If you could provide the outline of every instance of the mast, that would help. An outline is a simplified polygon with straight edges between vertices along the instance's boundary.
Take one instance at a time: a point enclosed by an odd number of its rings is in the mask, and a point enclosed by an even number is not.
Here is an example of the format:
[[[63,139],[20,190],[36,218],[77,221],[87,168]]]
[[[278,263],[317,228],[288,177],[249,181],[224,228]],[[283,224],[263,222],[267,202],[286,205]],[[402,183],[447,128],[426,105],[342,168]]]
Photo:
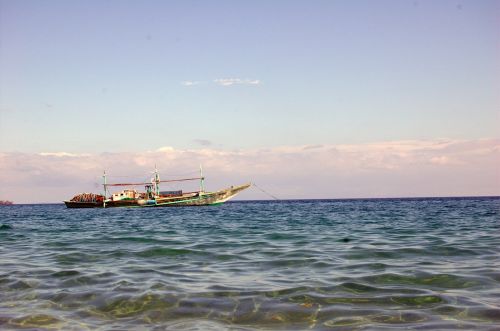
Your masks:
[[[157,196],[161,195],[160,194],[160,190],[159,186],[160,180],[158,172],[156,165],[155,166],[154,186],[155,194]]]
[[[200,163],[200,194],[204,192],[204,181],[202,165]]]
[[[107,207],[106,206],[106,190],[107,192],[106,183],[106,173],[104,169],[103,178],[103,185],[104,191],[103,204],[103,208]]]

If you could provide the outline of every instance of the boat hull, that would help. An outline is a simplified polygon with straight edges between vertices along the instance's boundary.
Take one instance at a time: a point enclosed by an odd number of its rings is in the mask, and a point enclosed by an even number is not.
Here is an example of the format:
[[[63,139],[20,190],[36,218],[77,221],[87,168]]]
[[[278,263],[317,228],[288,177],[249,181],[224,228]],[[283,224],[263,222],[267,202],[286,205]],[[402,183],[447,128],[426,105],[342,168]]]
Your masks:
[[[65,204],[67,208],[101,208],[103,207],[103,203],[101,202],[87,202],[69,201],[64,201]]]
[[[128,200],[106,201],[105,205],[101,202],[88,202],[68,201],[64,201],[67,208],[110,208],[114,207],[131,208],[162,207],[202,206],[222,204],[252,185],[249,183],[242,185],[228,188],[214,192],[202,192],[190,193],[174,197],[162,197],[156,198],[154,204],[142,204],[138,202],[141,200]]]
[[[188,197],[183,196],[179,197],[169,198],[156,198],[156,204],[151,206],[160,207],[169,207],[192,206],[201,206],[222,204],[230,199],[242,191],[248,188],[252,184],[245,184],[240,186],[232,187],[215,192],[210,192],[198,194],[194,196]]]

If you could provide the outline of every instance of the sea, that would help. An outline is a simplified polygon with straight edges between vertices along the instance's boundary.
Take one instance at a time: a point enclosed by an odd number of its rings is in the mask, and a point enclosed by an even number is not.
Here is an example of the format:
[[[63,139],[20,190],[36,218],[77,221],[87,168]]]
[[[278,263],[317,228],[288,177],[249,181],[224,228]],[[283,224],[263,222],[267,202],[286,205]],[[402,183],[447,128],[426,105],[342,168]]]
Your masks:
[[[500,197],[453,198],[262,201],[234,201],[219,206],[133,209],[67,209],[61,204],[1,206],[0,211],[0,330],[500,330]]]

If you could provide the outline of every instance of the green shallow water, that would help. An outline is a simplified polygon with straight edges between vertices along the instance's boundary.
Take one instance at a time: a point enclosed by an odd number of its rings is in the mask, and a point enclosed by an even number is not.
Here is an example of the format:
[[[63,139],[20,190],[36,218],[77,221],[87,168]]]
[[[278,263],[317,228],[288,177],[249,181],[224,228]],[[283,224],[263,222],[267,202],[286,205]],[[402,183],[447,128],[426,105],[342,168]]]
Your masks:
[[[118,209],[72,210],[60,205],[20,205],[0,208],[0,330],[373,330],[403,329],[426,330],[492,330],[500,326],[500,198],[443,199],[409,199],[328,201],[236,202],[218,206],[192,208]]]

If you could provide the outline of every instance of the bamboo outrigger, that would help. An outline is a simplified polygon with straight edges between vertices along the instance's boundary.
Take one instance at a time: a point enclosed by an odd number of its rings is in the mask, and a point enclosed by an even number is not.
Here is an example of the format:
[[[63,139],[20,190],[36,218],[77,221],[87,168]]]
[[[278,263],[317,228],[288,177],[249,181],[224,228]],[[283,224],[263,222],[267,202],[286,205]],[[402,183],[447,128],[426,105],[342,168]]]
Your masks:
[[[64,202],[68,208],[98,208],[121,207],[137,208],[150,207],[200,206],[221,204],[227,201],[242,191],[250,187],[250,183],[238,186],[232,186],[228,188],[213,192],[206,192],[204,188],[204,178],[200,166],[200,177],[166,180],[161,180],[156,169],[154,175],[150,183],[107,183],[105,171],[103,177],[103,182],[104,194],[83,193],[77,195],[70,200]],[[192,181],[195,180],[200,180],[200,189],[194,192],[170,191],[161,192],[159,183],[173,182]],[[108,199],[109,187],[133,187],[135,186],[145,186],[145,192],[140,193],[134,189],[126,189],[121,192],[112,194]]]

